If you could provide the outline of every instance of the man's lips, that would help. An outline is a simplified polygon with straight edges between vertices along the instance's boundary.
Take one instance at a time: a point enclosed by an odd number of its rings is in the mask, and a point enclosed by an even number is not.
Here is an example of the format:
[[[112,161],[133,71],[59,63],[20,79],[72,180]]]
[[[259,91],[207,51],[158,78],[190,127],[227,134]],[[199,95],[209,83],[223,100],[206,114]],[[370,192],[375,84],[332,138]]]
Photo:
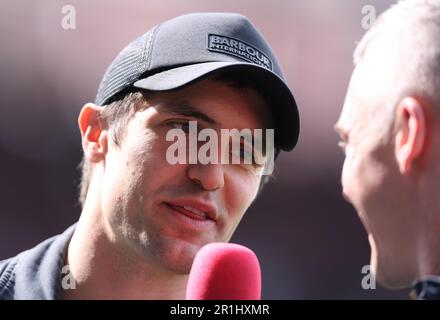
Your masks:
[[[200,220],[202,221],[207,219],[206,213],[197,210],[197,209],[185,206],[183,207],[170,204],[168,204],[170,207],[179,212],[193,219]]]
[[[176,200],[169,202],[165,202],[166,205],[190,218],[201,221],[210,220],[217,221],[217,208],[213,204],[201,202],[201,201],[189,199],[184,200]]]

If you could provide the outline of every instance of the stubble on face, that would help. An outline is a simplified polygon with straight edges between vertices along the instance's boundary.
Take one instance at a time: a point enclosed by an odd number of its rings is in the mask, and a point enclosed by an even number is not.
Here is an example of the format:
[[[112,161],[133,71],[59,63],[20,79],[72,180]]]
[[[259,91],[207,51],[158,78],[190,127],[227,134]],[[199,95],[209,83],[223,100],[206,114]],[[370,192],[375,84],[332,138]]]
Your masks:
[[[109,164],[108,168],[112,173],[107,184],[117,187],[106,194],[111,203],[108,218],[115,231],[115,245],[120,245],[121,249],[129,248],[126,253],[132,252],[138,261],[168,268],[174,272],[183,274],[188,273],[194,256],[203,244],[216,241],[228,241],[232,235],[247,208],[255,197],[259,183],[249,184],[250,180],[237,169],[227,183],[231,186],[217,192],[208,192],[188,179],[185,166],[167,164],[165,160],[166,142],[161,127],[160,110],[151,106],[145,110],[139,112],[130,120],[124,140],[120,149],[115,149],[114,164]],[[216,203],[223,216],[214,229],[204,234],[194,233],[171,226],[159,203],[163,200],[178,198],[184,196],[204,197]],[[211,98],[212,101],[219,101],[231,95],[232,88],[226,89],[223,85],[217,93],[218,97]],[[244,93],[232,92],[251,107],[251,99]],[[216,105],[209,109],[217,110]],[[193,91],[190,96],[194,96]],[[246,190],[251,188],[256,190]]]

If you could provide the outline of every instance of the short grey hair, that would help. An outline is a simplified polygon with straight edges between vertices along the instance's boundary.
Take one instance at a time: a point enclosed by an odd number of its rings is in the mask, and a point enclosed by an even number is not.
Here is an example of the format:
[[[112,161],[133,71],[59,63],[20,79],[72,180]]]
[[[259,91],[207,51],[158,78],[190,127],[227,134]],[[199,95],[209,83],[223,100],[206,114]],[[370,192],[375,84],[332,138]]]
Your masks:
[[[440,0],[402,0],[392,6],[381,15],[359,43],[354,53],[354,62],[356,66],[365,59],[368,59],[369,50],[391,50],[392,54],[403,58],[395,60],[404,61],[401,68],[397,69],[399,83],[395,83],[398,94],[419,94],[431,99],[436,102],[440,102]]]

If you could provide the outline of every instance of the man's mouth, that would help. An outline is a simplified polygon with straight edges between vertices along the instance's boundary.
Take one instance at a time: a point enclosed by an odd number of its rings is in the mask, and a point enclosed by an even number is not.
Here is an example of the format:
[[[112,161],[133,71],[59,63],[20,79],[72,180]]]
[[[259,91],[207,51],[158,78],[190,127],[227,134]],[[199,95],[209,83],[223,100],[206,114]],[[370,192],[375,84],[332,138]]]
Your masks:
[[[185,206],[174,205],[169,203],[167,203],[168,206],[190,218],[203,221],[209,219],[206,213],[207,212],[205,212],[193,207],[185,205]]]
[[[209,222],[207,221],[215,222],[217,219],[217,208],[212,202],[208,202],[196,199],[179,199],[164,203],[173,210],[195,221],[203,222],[204,221]]]

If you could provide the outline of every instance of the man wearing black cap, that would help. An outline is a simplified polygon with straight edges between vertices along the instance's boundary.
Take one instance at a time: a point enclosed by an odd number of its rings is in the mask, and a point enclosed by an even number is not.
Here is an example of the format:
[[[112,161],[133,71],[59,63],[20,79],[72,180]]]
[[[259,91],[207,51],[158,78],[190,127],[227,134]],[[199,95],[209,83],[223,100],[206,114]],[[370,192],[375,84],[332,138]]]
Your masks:
[[[207,243],[228,241],[246,211],[257,195],[262,183],[262,169],[267,163],[246,162],[232,163],[222,161],[206,163],[197,162],[171,163],[166,157],[173,142],[168,139],[169,130],[181,130],[190,141],[191,122],[196,122],[198,130],[209,129],[216,133],[226,129],[274,130],[275,152],[294,149],[299,133],[299,118],[295,101],[285,82],[277,59],[265,40],[247,18],[237,14],[205,13],[184,15],[160,24],[132,42],[118,55],[108,69],[99,87],[95,103],[88,103],[82,109],[78,119],[84,153],[80,200],[83,208],[79,222],[60,235],[47,240],[36,247],[0,263],[0,299],[183,299],[192,262],[199,249]],[[243,156],[246,142],[242,142],[237,153]],[[268,152],[259,155],[267,161]],[[194,149],[201,148],[198,140]]]

